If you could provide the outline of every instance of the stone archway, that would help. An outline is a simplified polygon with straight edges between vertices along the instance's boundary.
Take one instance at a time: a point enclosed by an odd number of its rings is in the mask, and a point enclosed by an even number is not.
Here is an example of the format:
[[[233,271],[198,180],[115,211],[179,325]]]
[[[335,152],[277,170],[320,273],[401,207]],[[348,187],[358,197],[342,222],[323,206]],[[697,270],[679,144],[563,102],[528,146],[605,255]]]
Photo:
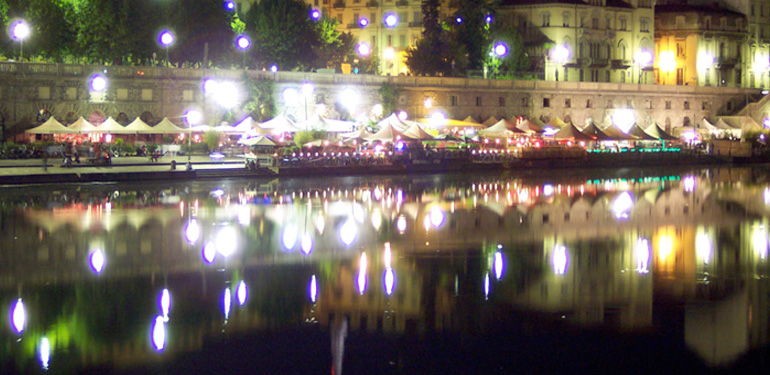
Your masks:
[[[106,118],[105,114],[101,111],[99,110],[95,110],[89,115],[88,120],[90,123],[95,125],[103,123]]]
[[[140,119],[144,122],[150,125],[155,125],[156,121],[153,115],[150,111],[145,111],[140,115]]]
[[[71,112],[67,112],[64,118],[65,123],[67,124],[71,124],[77,121],[79,117],[78,114],[73,111],[69,111]]]
[[[117,116],[116,118],[116,122],[120,123],[120,124],[125,126],[126,125],[129,123],[129,119],[126,113],[122,112],[120,112]]]
[[[683,119],[683,123],[682,123],[684,127],[691,126],[691,121],[689,117],[687,116],[686,115]]]

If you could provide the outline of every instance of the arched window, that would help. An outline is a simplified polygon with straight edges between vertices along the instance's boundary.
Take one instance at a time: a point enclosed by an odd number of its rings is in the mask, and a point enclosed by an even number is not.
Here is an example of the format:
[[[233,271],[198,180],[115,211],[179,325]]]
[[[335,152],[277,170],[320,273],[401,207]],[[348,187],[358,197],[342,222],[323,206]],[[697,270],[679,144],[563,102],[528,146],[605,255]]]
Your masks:
[[[550,25],[550,13],[548,12],[544,12],[546,13],[542,13],[542,26],[545,27],[549,27]]]
[[[691,122],[689,117],[687,116],[686,115],[683,119],[683,126],[691,126]]]
[[[562,16],[563,22],[563,27],[570,27],[570,22],[571,16],[569,12],[563,12]]]

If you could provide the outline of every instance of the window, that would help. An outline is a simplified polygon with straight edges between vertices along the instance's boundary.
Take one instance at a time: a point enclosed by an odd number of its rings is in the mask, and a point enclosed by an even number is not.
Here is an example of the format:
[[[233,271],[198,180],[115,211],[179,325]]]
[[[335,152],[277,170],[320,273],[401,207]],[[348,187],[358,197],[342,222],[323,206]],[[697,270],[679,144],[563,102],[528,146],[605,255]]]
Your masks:
[[[665,109],[670,110],[671,108],[671,101],[669,100],[668,99],[665,103]]]
[[[685,18],[682,16],[676,18],[676,29],[680,30],[684,29],[685,22]]]
[[[565,108],[571,108],[571,99],[565,99]]]
[[[711,19],[710,17],[706,17],[704,22],[705,26],[705,30],[706,28],[707,30],[711,28]]]
[[[550,13],[546,12],[547,13],[542,13],[542,26],[545,27],[549,27],[550,25]]]
[[[599,21],[597,17],[593,17],[592,20],[592,28],[595,29],[599,29]]]
[[[549,108],[550,106],[550,99],[548,98],[543,98],[543,107],[545,108]]]
[[[562,16],[563,22],[563,27],[570,27],[570,13],[568,12],[564,12]]]
[[[648,109],[652,109],[652,101],[648,99],[647,98],[645,105],[646,103],[646,108]]]
[[[642,18],[640,21],[640,31],[643,32],[649,32],[649,20],[646,18]]]
[[[120,100],[127,100],[128,98],[128,89],[123,88],[119,88],[118,90],[117,88],[117,99]]]
[[[618,29],[623,31],[627,30],[627,19],[624,17],[620,17],[619,20],[619,25]]]
[[[340,24],[343,24],[343,13],[339,13],[337,16],[337,19]]]
[[[458,97],[454,95],[453,94],[450,98],[451,107],[452,106],[457,106],[458,104]]]
[[[399,35],[399,46],[402,47],[407,47],[406,40],[406,36],[404,35]]]
[[[392,35],[387,35],[387,45],[388,47],[392,47]]]
[[[529,102],[528,98],[525,97],[521,99],[521,106],[523,107],[527,107],[529,106]]]
[[[153,100],[153,90],[151,89],[142,89],[141,92],[141,100],[144,101],[149,101]]]
[[[499,97],[499,106],[501,107],[505,107],[505,97]]]
[[[689,101],[684,101],[683,106],[685,110],[689,110],[690,108],[690,106]]]
[[[481,106],[482,104],[482,98],[480,96],[476,96],[475,100],[476,104],[476,106]]]
[[[676,42],[677,53],[677,57],[685,57],[686,54],[685,49],[685,43],[683,42]]]
[[[184,89],[182,93],[183,95],[183,101],[193,101],[193,90],[187,89],[185,91]]]
[[[67,88],[65,92],[65,93],[67,100],[76,100],[77,98],[77,88]]]
[[[592,108],[592,103],[591,99],[587,99],[586,102],[586,108]]]
[[[702,104],[702,110],[707,110],[709,108],[708,101],[703,101]]]
[[[360,15],[358,13],[354,13],[353,21],[354,20],[357,24],[360,20]]]

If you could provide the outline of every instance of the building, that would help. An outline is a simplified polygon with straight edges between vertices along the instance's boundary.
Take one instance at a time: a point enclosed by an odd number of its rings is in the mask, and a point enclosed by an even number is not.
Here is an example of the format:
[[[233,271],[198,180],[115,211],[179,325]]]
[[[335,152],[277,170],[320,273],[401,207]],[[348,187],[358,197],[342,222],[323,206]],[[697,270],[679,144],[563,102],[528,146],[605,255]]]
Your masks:
[[[760,87],[766,84],[762,74],[768,69],[766,56],[763,68],[760,60],[745,57],[757,54],[753,49],[747,50],[746,42],[749,37],[745,15],[717,5],[706,6],[682,4],[664,4],[655,6],[655,43],[656,47],[655,82],[659,84],[678,85]]]
[[[369,46],[373,55],[379,59],[379,72],[384,75],[393,75],[406,74],[408,70],[404,62],[406,49],[415,44],[422,34],[422,21],[421,0],[304,0],[315,9],[319,9],[327,16],[337,19],[339,23],[338,30],[342,32],[350,32],[359,42]],[[441,0],[440,17],[443,19],[449,16],[449,0]]]
[[[536,70],[543,71],[545,80],[633,83],[651,82],[648,77],[653,49],[654,16],[652,0],[588,0],[503,0],[498,11],[498,19],[510,27],[521,31],[530,56],[536,61]]]

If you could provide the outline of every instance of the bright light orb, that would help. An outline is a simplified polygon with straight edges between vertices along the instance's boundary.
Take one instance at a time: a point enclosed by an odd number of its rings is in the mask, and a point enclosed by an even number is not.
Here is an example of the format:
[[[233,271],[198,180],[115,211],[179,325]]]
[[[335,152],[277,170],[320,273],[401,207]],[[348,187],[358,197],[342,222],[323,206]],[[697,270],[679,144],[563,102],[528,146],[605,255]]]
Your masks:
[[[98,74],[91,77],[90,84],[91,91],[96,92],[104,92],[107,86],[107,79],[103,76]]]
[[[695,188],[695,180],[694,176],[688,176],[683,179],[684,190],[687,192],[693,192]]]
[[[276,73],[278,70],[278,66],[274,64],[274,65],[271,66],[270,69],[271,72]]]
[[[372,212],[371,221],[372,227],[376,230],[374,231],[379,231],[380,228],[382,223],[382,217],[378,210],[377,212]]]
[[[216,94],[218,90],[218,81],[215,80],[210,78],[206,78],[208,79],[205,79],[203,85],[203,89],[204,93],[207,93]]]
[[[163,316],[157,316],[155,319],[152,330],[152,339],[153,345],[157,351],[161,351],[164,349],[166,341],[166,335],[165,322]]]
[[[317,283],[316,275],[312,275],[311,277],[309,289],[309,296],[312,303],[316,303],[317,299],[317,294],[318,290]]]
[[[357,51],[359,55],[364,56],[368,56],[371,52],[371,47],[366,43],[359,43],[357,47]]]
[[[363,17],[361,18],[360,18],[358,22],[360,27],[363,28],[367,27],[369,25],[369,21],[367,18]]]
[[[27,316],[26,318],[26,312],[24,304],[20,297],[16,302],[12,311],[12,324],[17,333],[22,333],[25,328]]]
[[[494,47],[494,52],[498,57],[502,57],[507,55],[508,53],[508,47],[506,44],[499,42],[501,43],[497,43]]]
[[[488,24],[492,23],[493,21],[493,17],[491,15],[487,15],[485,18],[485,22]]]
[[[217,252],[226,258],[234,254],[237,248],[237,234],[234,228],[229,226],[224,228],[218,233],[215,241],[216,245]]]
[[[214,95],[215,101],[221,106],[228,109],[234,108],[236,106],[240,103],[240,98],[241,96],[239,88],[234,83],[229,81],[218,83]]]
[[[387,27],[395,27],[398,23],[398,17],[394,14],[392,13],[385,16],[384,22]]]
[[[645,50],[643,50],[638,52],[636,56],[637,62],[640,66],[649,66],[652,61],[652,55],[649,51]]]
[[[314,20],[316,20],[320,19],[321,15],[321,14],[320,10],[316,9],[312,9],[310,13],[310,18]]]
[[[247,299],[248,294],[246,282],[242,280],[239,284],[237,288],[236,295],[239,305],[242,306],[244,305]]]
[[[314,88],[313,84],[309,83],[304,83],[301,88],[302,95],[305,97],[307,97],[311,96],[314,92],[315,88]]]
[[[704,264],[709,264],[712,252],[712,245],[710,237],[707,232],[704,231],[703,228],[698,228],[695,241],[695,247],[696,253],[701,260],[702,260]]]
[[[380,103],[376,104],[372,107],[372,115],[376,116],[374,117],[379,117],[383,115],[383,108],[382,104],[378,104]]]
[[[248,49],[250,46],[251,42],[248,36],[244,35],[239,35],[236,40],[236,44],[239,49],[244,50]]]
[[[366,253],[362,253],[359,262],[359,271],[357,279],[357,283],[358,289],[360,294],[363,295],[365,291],[367,282],[367,274],[368,262],[367,258]]]
[[[637,265],[636,271],[641,274],[648,273],[649,271],[649,265],[650,253],[649,242],[643,238],[639,238],[636,243],[635,252],[636,259]]]
[[[633,206],[633,201],[629,192],[626,191],[622,193],[614,200],[612,205],[614,214],[617,220],[622,220],[628,219],[629,213]]]
[[[165,30],[161,32],[159,36],[159,41],[162,46],[167,47],[170,45],[174,43],[175,38],[174,34],[170,31],[169,30]]]
[[[502,253],[498,251],[494,255],[493,267],[495,274],[496,279],[499,280],[502,278],[503,271],[504,267],[504,262],[503,258]]]
[[[209,241],[204,245],[202,253],[205,262],[210,264],[214,261],[217,252],[216,247],[213,241]]]
[[[402,121],[403,121],[407,120],[408,116],[407,112],[403,111],[399,111],[397,117]]]
[[[39,353],[42,366],[43,370],[47,370],[49,366],[50,356],[50,343],[48,337],[43,337],[41,341]]]
[[[296,106],[299,104],[299,94],[297,90],[293,88],[288,88],[283,91],[282,96],[284,103],[287,107]]]
[[[189,109],[185,114],[185,118],[187,122],[190,126],[194,126],[198,124],[202,121],[203,116],[201,112],[202,111],[200,111],[196,109]]]
[[[566,271],[568,262],[568,255],[566,249],[563,245],[557,245],[554,249],[552,260],[555,274],[560,275],[564,275]]]
[[[627,134],[631,129],[635,123],[635,119],[634,112],[628,109],[619,109],[614,112],[612,116],[613,123],[625,133]]]
[[[430,221],[434,228],[438,228],[443,224],[445,219],[445,215],[443,211],[437,206],[435,206],[431,209],[430,214]]]
[[[488,272],[486,275],[485,273],[484,286],[484,291],[485,299],[488,299],[490,292],[490,278]]]
[[[345,246],[350,246],[355,240],[357,236],[357,227],[353,219],[348,219],[342,226],[339,233],[340,239]]]
[[[105,257],[104,253],[102,249],[98,248],[93,251],[90,256],[90,263],[92,270],[99,275],[102,271],[105,264]]]
[[[24,40],[31,34],[31,30],[28,24],[24,20],[19,20],[11,25],[11,34],[14,39],[20,40]]]
[[[234,1],[225,1],[224,4],[225,9],[229,11],[230,11],[234,10],[236,6]]]
[[[463,20],[463,18],[459,16],[458,15],[455,19],[455,22],[458,24],[462,24]]]
[[[396,55],[395,50],[391,47],[387,47],[383,52],[383,57],[384,59],[389,61],[394,59]]]
[[[283,232],[282,239],[282,244],[285,250],[289,251],[293,249],[296,244],[298,233],[297,227],[293,224],[289,223],[286,226]]]
[[[407,228],[407,222],[405,216],[402,215],[398,217],[396,224],[397,228],[400,233],[404,233]]]
[[[562,63],[568,60],[570,56],[570,52],[568,48],[566,46],[562,45],[558,45],[553,48],[551,52],[551,56],[553,60],[559,63]]]
[[[339,97],[342,105],[350,111],[352,111],[358,106],[360,99],[360,95],[356,90],[351,88],[347,88],[341,92]]]

